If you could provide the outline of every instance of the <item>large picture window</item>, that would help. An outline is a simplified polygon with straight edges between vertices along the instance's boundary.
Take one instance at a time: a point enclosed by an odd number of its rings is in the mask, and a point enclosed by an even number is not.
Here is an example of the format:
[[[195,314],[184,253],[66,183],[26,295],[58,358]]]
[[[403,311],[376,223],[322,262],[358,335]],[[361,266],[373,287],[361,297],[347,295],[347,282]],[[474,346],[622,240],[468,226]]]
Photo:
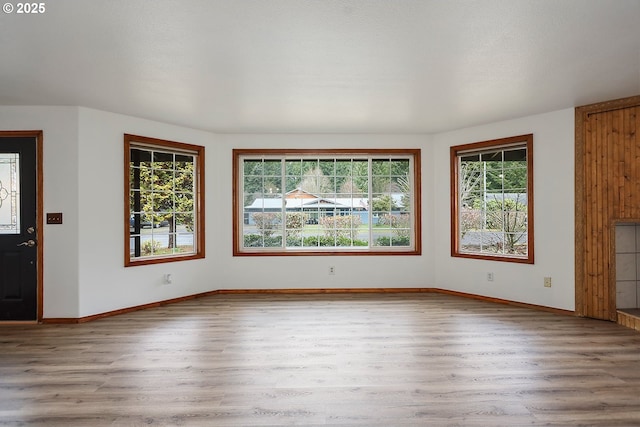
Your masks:
[[[420,254],[420,234],[420,150],[258,150],[238,149],[233,151],[234,179],[234,255],[251,255]]]
[[[489,259],[514,262],[533,263],[533,169],[532,154],[533,134],[451,147],[452,229],[452,256]]]
[[[181,143],[125,134],[125,266],[183,260],[204,257],[204,201],[202,196],[204,183],[204,147]]]

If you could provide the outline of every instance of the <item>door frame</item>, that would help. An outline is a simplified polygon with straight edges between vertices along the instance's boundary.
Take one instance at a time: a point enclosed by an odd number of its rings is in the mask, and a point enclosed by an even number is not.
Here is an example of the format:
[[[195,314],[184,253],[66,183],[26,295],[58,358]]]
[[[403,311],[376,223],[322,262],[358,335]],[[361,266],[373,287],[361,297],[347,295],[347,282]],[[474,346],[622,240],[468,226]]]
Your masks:
[[[43,317],[43,257],[44,253],[43,236],[43,220],[44,216],[43,209],[43,130],[29,130],[7,131],[0,130],[0,138],[7,137],[32,137],[36,139],[36,201],[37,211],[36,216],[37,266],[37,287],[36,291],[37,295],[37,322],[41,324]],[[10,321],[2,323],[12,323]],[[18,323],[24,323],[23,321]]]

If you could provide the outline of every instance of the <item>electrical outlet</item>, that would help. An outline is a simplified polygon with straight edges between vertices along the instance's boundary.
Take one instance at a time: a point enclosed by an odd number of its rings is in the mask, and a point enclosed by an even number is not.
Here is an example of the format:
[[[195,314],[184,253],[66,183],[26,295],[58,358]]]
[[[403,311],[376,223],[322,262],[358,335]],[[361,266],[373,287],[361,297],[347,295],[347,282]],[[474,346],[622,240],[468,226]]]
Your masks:
[[[552,286],[552,282],[551,277],[544,277],[544,287],[550,287]]]
[[[487,281],[494,281],[494,276],[493,272],[488,272],[486,277],[487,279]]]
[[[335,267],[333,266],[329,266],[328,273],[330,275],[335,275]]]

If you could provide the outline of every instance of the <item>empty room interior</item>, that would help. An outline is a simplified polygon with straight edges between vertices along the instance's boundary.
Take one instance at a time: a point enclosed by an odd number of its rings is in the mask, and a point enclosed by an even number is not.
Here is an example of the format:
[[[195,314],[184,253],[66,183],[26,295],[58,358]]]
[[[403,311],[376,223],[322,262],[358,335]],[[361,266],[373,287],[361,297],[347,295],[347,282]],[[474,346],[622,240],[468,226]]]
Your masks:
[[[625,426],[640,424],[640,0],[448,0],[153,0],[48,0],[28,4],[7,0],[0,17],[0,425],[75,426],[183,425],[188,426]]]

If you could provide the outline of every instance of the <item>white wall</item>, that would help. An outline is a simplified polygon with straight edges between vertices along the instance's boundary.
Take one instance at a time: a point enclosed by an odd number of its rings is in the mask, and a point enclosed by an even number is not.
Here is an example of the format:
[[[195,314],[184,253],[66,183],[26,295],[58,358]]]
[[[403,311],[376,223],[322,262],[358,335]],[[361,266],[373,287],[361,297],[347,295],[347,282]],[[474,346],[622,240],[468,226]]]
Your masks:
[[[78,273],[78,185],[80,177],[78,171],[78,109],[74,107],[10,107],[0,106],[0,130],[43,130],[43,153],[44,161],[43,180],[44,212],[63,212],[64,223],[60,225],[44,225],[43,236],[44,254],[43,266],[44,278],[44,299],[43,316],[49,318],[79,316]]]
[[[289,148],[321,147],[384,148],[392,147],[421,148],[430,152],[427,136],[321,135],[217,135],[95,110],[79,108],[79,172],[80,176],[79,273],[80,317],[218,289],[279,288],[414,287],[429,286],[433,277],[430,247],[426,247],[423,256],[337,257],[330,256],[304,257],[232,257],[232,149],[252,147]],[[123,191],[123,132],[206,146],[206,259],[131,267],[124,268]],[[173,283],[169,285],[162,283],[165,272],[173,274]],[[336,275],[328,276],[328,265],[336,266]]]
[[[81,317],[217,289],[298,288],[435,287],[571,310],[574,306],[574,194],[573,109],[565,110],[436,135],[266,134],[215,134],[122,115],[75,107],[0,107],[0,130],[42,129],[44,133],[44,212],[64,212],[64,225],[45,225],[44,294],[44,317]],[[423,256],[368,256],[232,257],[232,148],[422,148]],[[536,264],[529,265],[450,258],[449,146],[521,134],[534,133]],[[206,147],[206,259],[124,268],[123,191],[123,133],[129,133],[201,145]],[[553,277],[553,286],[547,289],[542,286],[543,276]],[[174,283],[168,286],[162,282],[165,272],[173,275]],[[494,272],[495,282],[486,282],[486,272]],[[329,265],[336,267],[336,275],[328,276]]]
[[[430,163],[433,175],[439,179],[434,191],[435,209],[429,211],[434,217],[436,223],[434,240],[436,273],[434,286],[441,288],[568,310],[573,310],[575,302],[574,233],[574,109],[564,110],[445,133],[434,136],[434,153]],[[446,178],[449,174],[449,150],[450,146],[525,134],[534,133],[534,215],[535,265],[527,265],[503,262],[454,258],[450,257],[450,184]],[[542,281],[545,276],[552,277],[552,288],[545,288]],[[486,278],[488,272],[494,272],[494,282],[489,282]]]
[[[216,272],[222,268],[216,253],[216,236],[228,229],[217,220],[216,209],[220,209],[220,195],[217,190],[217,181],[221,178],[217,172],[222,161],[215,136],[209,133],[132,117],[84,108],[79,108],[79,115],[79,243],[79,316],[85,316],[205,292],[220,287]],[[206,182],[206,259],[130,267],[124,268],[124,147],[123,136],[126,133],[205,146]],[[163,279],[166,272],[173,275],[173,284],[165,285]]]

